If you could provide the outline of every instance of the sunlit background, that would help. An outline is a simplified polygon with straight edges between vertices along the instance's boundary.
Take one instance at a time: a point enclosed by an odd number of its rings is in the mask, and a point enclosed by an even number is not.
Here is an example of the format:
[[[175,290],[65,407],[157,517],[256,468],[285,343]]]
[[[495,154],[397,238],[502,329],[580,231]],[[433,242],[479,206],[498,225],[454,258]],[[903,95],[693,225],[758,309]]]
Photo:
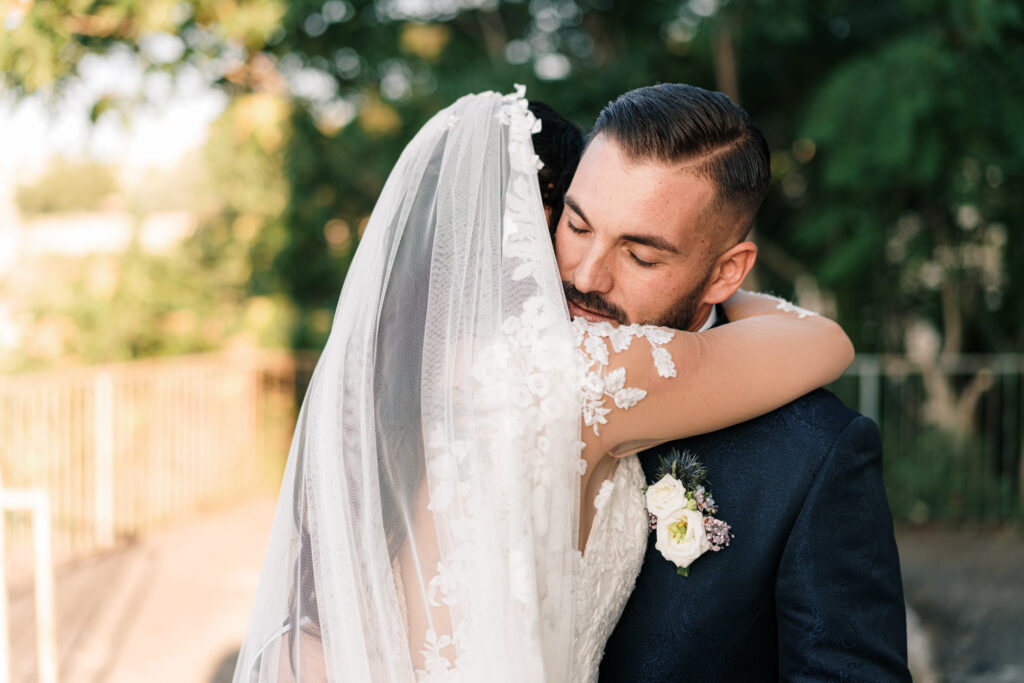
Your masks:
[[[1024,467],[1024,183],[1024,13],[1018,0],[406,0],[295,2],[280,0],[0,0],[0,508],[4,508],[6,607],[0,610],[0,671],[15,681],[229,681],[258,575],[298,400],[330,325],[341,283],[377,194],[402,147],[429,116],[465,93],[526,85],[529,98],[544,100],[587,129],[604,103],[629,89],[664,81],[688,82],[727,93],[759,122],[772,148],[773,187],[755,227],[760,257],[749,286],[772,291],[839,319],[858,346],[857,362],[832,390],[880,424],[911,625],[911,655],[917,681],[1024,681],[1024,537],[1021,532]]]

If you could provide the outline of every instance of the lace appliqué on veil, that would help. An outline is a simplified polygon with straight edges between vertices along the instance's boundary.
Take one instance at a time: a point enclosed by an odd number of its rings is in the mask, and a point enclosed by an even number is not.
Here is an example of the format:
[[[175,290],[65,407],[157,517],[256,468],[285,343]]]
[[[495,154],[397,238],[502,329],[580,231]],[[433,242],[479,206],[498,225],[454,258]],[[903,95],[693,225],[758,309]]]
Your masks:
[[[425,670],[416,670],[417,680],[423,683],[443,682],[448,683],[453,683],[459,679],[449,660],[442,652],[445,648],[456,645],[454,638],[446,634],[439,636],[434,629],[428,629],[424,646],[422,650],[425,661]]]
[[[612,410],[606,406],[606,399],[611,398],[617,408],[626,409],[633,407],[646,396],[647,392],[639,388],[626,386],[626,370],[623,366],[607,371],[610,360],[608,343],[614,352],[621,352],[629,348],[635,338],[645,338],[651,346],[654,364],[659,375],[664,378],[675,378],[677,373],[670,352],[662,346],[675,336],[674,331],[669,328],[638,324],[614,326],[608,322],[592,323],[583,318],[575,318],[572,323],[575,341],[580,350],[581,364],[579,376],[583,400],[583,417],[585,425],[593,428],[595,435],[599,434],[599,425],[608,423],[606,417]]]

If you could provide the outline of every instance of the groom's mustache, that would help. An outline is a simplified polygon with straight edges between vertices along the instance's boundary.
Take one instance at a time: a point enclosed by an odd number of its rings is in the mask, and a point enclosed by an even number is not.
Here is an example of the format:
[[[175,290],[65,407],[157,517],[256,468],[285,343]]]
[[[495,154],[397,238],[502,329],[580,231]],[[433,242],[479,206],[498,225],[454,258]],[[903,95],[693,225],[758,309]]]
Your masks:
[[[599,315],[610,318],[622,325],[629,325],[628,315],[618,307],[604,299],[600,294],[593,292],[584,293],[576,289],[574,285],[566,281],[562,281],[564,292],[566,299],[580,307]]]

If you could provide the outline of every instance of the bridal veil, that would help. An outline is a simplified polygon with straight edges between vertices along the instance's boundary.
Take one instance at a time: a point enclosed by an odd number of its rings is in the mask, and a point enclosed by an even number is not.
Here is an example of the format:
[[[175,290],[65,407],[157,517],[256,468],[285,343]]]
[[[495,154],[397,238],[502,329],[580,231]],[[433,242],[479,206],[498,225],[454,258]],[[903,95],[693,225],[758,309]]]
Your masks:
[[[301,681],[565,681],[571,677],[579,474],[579,400],[573,340],[539,193],[531,135],[538,125],[520,91],[513,95],[467,95],[433,117],[408,145],[391,173],[371,217],[343,287],[332,330],[305,397],[291,447],[254,609],[235,671],[234,683]]]

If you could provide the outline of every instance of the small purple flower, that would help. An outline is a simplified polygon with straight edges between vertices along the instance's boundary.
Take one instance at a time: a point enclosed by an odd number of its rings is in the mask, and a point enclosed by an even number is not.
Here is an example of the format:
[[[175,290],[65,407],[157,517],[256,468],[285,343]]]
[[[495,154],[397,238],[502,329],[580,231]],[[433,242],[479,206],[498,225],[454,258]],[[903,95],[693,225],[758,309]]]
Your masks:
[[[712,551],[719,551],[728,546],[732,537],[730,525],[723,521],[709,516],[704,518],[705,532]]]
[[[706,490],[704,486],[698,486],[693,492],[693,498],[697,505],[697,509],[705,515],[712,515],[717,513],[717,509],[715,501],[711,493]]]
[[[656,530],[657,526],[657,518],[653,513],[648,512],[649,518],[649,526],[651,530]]]

